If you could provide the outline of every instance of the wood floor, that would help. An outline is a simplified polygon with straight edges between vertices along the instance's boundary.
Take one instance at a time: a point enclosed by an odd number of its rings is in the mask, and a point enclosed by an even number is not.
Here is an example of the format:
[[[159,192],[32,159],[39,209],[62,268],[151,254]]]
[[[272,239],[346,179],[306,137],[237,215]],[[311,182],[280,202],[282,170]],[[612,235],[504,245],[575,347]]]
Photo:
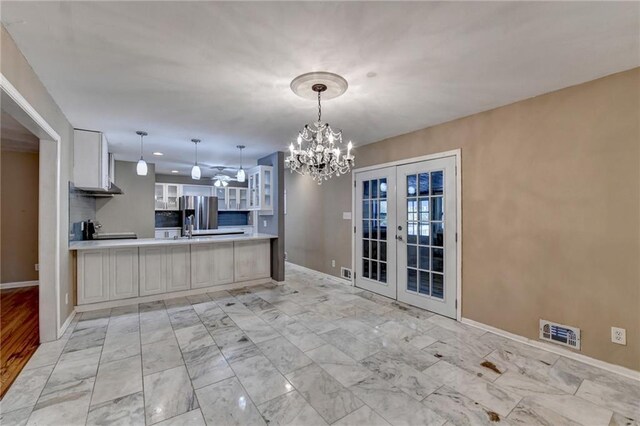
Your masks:
[[[1,399],[35,351],[39,344],[38,300],[39,296],[38,286],[23,288],[0,290],[0,399]]]

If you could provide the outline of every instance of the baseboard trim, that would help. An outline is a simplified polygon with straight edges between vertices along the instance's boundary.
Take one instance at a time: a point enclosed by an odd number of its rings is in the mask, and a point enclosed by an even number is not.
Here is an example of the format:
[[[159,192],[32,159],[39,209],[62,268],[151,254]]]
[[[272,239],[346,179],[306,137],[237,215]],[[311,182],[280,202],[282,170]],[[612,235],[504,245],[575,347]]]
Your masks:
[[[353,281],[337,276],[335,276],[319,271],[288,261],[284,262],[287,263],[291,265],[296,268],[299,268],[312,273],[318,274],[324,277],[334,279],[342,282],[351,286],[353,286]]]
[[[57,335],[57,339],[60,339],[64,334],[76,315],[76,311],[74,308],[71,313],[67,318],[58,331]]]
[[[603,361],[559,347],[557,347],[551,344],[527,338],[526,337],[511,333],[501,329],[463,317],[460,322],[498,335],[536,348],[541,349],[605,370],[615,373],[634,380],[640,381],[640,372],[621,366]]]
[[[39,281],[35,280],[37,281],[23,281],[19,282],[1,283],[0,285],[0,289],[9,289],[26,287],[39,286]]]
[[[106,309],[125,306],[133,304],[144,303],[181,297],[197,295],[217,291],[238,289],[249,286],[271,283],[272,279],[269,277],[222,285],[193,289],[153,295],[136,297],[111,301],[101,302],[83,305],[75,305],[75,311],[80,313],[102,309]]]

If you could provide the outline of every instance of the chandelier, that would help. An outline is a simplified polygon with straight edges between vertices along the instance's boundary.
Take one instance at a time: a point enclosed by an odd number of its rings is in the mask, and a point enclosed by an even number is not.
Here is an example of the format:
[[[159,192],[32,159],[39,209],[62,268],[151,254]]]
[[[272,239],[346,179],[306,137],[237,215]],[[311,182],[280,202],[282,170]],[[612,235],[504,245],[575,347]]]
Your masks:
[[[303,97],[308,98],[317,96],[318,108],[318,120],[314,123],[305,125],[298,135],[296,147],[292,142],[289,147],[290,152],[286,162],[292,172],[310,176],[319,184],[335,175],[337,176],[348,173],[354,164],[354,157],[351,152],[353,146],[351,141],[347,145],[346,153],[343,149],[342,130],[334,131],[329,124],[322,122],[321,95],[326,91],[329,99],[339,96],[346,91],[347,83],[343,78],[335,74],[319,72],[305,74],[294,79],[291,85],[292,90],[297,94]]]

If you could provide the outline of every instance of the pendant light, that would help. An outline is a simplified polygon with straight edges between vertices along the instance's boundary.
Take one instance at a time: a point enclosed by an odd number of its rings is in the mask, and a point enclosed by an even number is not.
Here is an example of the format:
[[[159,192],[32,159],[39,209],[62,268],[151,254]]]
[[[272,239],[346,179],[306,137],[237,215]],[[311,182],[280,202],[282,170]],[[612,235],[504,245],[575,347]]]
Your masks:
[[[137,163],[136,170],[137,175],[140,176],[146,176],[148,171],[148,167],[147,164],[143,158],[143,137],[148,135],[148,133],[144,131],[137,131],[136,134],[140,136],[141,140],[140,144],[141,148],[141,155],[140,159]]]
[[[247,146],[243,145],[237,145],[237,147],[240,151],[240,155],[241,159],[240,163],[240,167],[238,171],[236,176],[236,180],[239,182],[245,182],[246,178],[246,174],[242,166],[242,150]]]
[[[193,168],[192,166],[191,175],[192,179],[197,180],[201,179],[201,170],[198,164],[197,149],[197,145],[202,141],[199,139],[191,139],[191,142],[193,142],[195,146],[195,162]]]

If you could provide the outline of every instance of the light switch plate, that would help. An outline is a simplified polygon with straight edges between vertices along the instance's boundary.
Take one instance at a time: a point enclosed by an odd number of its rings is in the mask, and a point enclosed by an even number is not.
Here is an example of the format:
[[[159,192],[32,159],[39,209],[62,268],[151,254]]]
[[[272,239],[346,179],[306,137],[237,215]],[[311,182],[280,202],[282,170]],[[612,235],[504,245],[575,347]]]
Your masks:
[[[343,219],[346,220],[351,220],[352,218],[352,213],[350,212],[343,212]]]
[[[622,328],[615,327],[611,327],[611,341],[614,343],[622,345],[626,345],[626,329]]]

